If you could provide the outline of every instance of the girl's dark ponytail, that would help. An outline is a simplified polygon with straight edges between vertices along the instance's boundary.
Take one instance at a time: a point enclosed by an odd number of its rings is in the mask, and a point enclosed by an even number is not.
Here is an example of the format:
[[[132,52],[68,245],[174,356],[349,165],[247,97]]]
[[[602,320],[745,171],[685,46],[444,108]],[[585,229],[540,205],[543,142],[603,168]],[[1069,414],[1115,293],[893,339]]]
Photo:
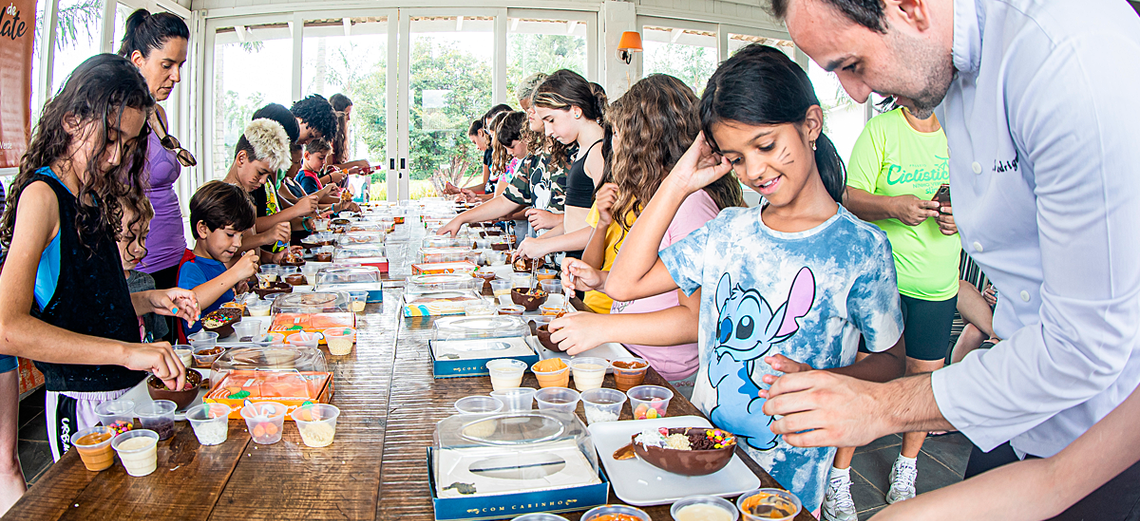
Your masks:
[[[597,83],[591,82],[589,85],[590,91],[593,97],[594,104],[592,112],[599,115],[597,121],[601,124],[607,109],[608,102],[608,98],[603,87]]]
[[[845,166],[833,142],[821,131],[815,143],[814,157],[821,179],[828,192],[836,202],[842,204],[842,198],[846,189],[846,173]]]

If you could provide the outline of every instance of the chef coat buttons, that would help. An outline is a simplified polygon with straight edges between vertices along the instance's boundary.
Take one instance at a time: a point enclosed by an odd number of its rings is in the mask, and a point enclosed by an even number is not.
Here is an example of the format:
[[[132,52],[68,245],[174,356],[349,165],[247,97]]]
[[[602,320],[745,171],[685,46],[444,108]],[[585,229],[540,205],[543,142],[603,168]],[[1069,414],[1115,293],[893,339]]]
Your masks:
[[[974,248],[976,252],[980,253],[984,251],[983,248],[982,244],[979,242],[975,241],[973,244],[973,248]]]
[[[1026,291],[1024,290],[1020,292],[1020,296],[1023,301],[1025,302],[1029,302],[1031,297],[1030,298],[1030,294]]]
[[[976,162],[976,161],[972,163],[971,167],[974,173],[977,174],[981,174],[982,170],[980,163]]]

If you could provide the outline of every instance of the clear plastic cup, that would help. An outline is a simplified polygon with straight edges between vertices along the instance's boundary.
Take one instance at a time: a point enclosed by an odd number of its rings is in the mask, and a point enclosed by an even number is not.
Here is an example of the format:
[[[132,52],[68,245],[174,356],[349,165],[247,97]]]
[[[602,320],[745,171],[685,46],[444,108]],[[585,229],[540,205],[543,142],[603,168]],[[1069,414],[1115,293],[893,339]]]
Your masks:
[[[466,316],[491,316],[496,314],[496,309],[491,303],[483,300],[479,300],[466,304],[464,307],[464,312]]]
[[[522,316],[526,310],[523,306],[511,304],[505,305],[500,305],[496,308],[499,315],[507,315]]]
[[[160,440],[165,440],[171,437],[174,432],[174,414],[178,404],[169,400],[155,400],[149,403],[142,403],[135,408],[135,412],[139,418],[140,426],[144,429],[148,429],[158,434]]]
[[[647,513],[640,509],[631,506],[611,504],[612,505],[605,505],[593,508],[581,516],[580,521],[592,521],[607,515],[623,515],[641,521],[652,521],[652,519]]]
[[[193,361],[192,348],[190,345],[180,344],[171,346],[175,353],[183,363],[184,367],[190,368]]]
[[[673,395],[672,391],[664,387],[653,385],[640,385],[629,389],[626,393],[629,398],[635,420],[646,419],[653,419],[665,417],[669,403]]]
[[[110,428],[100,425],[91,428],[82,430],[72,435],[70,439],[77,450],[87,470],[95,472],[105,470],[114,464],[114,454],[111,443],[116,434]]]
[[[201,348],[211,348],[216,346],[219,335],[215,332],[202,330],[192,335],[188,338],[191,346],[196,349]]]
[[[281,345],[285,344],[285,336],[280,333],[268,333],[258,338],[253,339],[253,343],[263,347],[274,345]]]
[[[492,391],[490,395],[503,403],[506,411],[511,412],[532,410],[534,397],[536,390],[528,387],[524,388],[518,388],[501,389]]]
[[[731,502],[720,497],[704,495],[695,495],[686,497],[674,503],[669,510],[674,521],[737,521],[738,517],[737,508]]]
[[[634,387],[642,384],[649,366],[648,362],[642,358],[630,357],[625,357],[616,359],[611,362],[616,388],[624,392]]]
[[[525,274],[517,273],[512,275],[510,279],[512,284],[512,288],[519,288],[530,289],[530,277],[529,273]]]
[[[321,337],[321,334],[306,332],[302,331],[288,336],[285,339],[286,343],[298,347],[303,347],[318,348]]]
[[[295,422],[304,443],[310,447],[324,447],[330,445],[334,440],[336,429],[336,423],[341,411],[336,406],[325,404],[310,404],[296,408],[290,415]]]
[[[613,389],[596,388],[582,392],[581,399],[583,403],[585,416],[588,424],[599,423],[619,420],[621,412],[627,397],[624,393]]]
[[[545,280],[540,280],[541,289],[545,291],[550,294],[563,294],[563,289],[561,281],[554,279],[547,279]]]
[[[224,349],[215,345],[210,345],[208,346],[197,346],[192,349],[192,356],[196,366],[204,368],[210,368],[215,360],[224,352]]]
[[[570,370],[568,364],[563,363],[561,368],[548,371],[544,371],[536,369],[532,366],[532,370],[537,378],[540,388],[565,387],[569,385]],[[534,365],[537,365],[543,362],[539,362]]]
[[[529,513],[514,518],[510,521],[567,521],[567,518],[559,515],[548,513]]]
[[[307,281],[311,284],[315,284],[317,275],[320,268],[315,265],[306,264],[301,267],[301,273],[305,276]]]
[[[115,427],[120,431],[125,430],[129,430],[135,426],[135,417],[134,412],[135,406],[135,402],[129,399],[125,400],[120,399],[101,403],[95,407],[95,412],[100,421],[104,426]]]
[[[352,310],[357,314],[364,314],[367,305],[368,293],[367,291],[361,291],[355,290],[348,292],[351,303]]]
[[[486,362],[486,366],[489,371],[493,390],[516,388],[520,386],[524,372],[527,367],[527,363],[514,359],[497,359]]]
[[[186,418],[190,423],[200,444],[206,446],[218,445],[224,442],[228,435],[228,417],[232,410],[228,405],[217,403],[203,403],[189,409],[186,413]]]
[[[279,270],[280,266],[276,264],[266,264],[260,266],[259,273],[268,275],[270,276],[266,279],[271,282],[276,281],[282,271]]]
[[[570,365],[576,389],[580,391],[585,391],[602,387],[603,382],[606,372],[610,365],[609,361],[605,359],[596,357],[578,357],[570,360]]]
[[[785,490],[773,488],[762,488],[742,495],[738,497],[736,504],[743,521],[774,521],[791,520],[800,512],[802,505],[798,497]]]
[[[492,397],[477,395],[462,398],[456,401],[454,405],[457,411],[462,414],[474,414],[499,412],[503,410],[504,404],[496,397]]]
[[[153,431],[145,429],[137,429],[120,434],[113,439],[111,445],[119,457],[128,475],[137,477],[149,475],[157,469],[157,449],[156,445],[159,440],[159,435]]]
[[[549,387],[536,391],[535,398],[539,409],[549,409],[570,412],[574,412],[580,399],[580,394],[572,389],[561,387]]]
[[[512,285],[512,281],[507,279],[496,279],[491,282],[492,291],[494,296],[497,297],[504,295],[510,296]]]
[[[244,406],[241,410],[242,417],[246,420],[247,428],[255,442],[261,444],[273,444],[281,440],[286,405],[276,402],[257,402]]]
[[[247,305],[247,310],[252,317],[265,316],[269,316],[270,314],[271,302],[263,300],[258,300]]]
[[[323,331],[322,333],[329,349],[330,354],[337,356],[345,356],[351,353],[356,340],[356,330],[352,328],[331,328]]]
[[[238,341],[250,341],[252,338],[260,333],[262,324],[258,321],[251,321],[242,320],[232,325],[235,335]]]

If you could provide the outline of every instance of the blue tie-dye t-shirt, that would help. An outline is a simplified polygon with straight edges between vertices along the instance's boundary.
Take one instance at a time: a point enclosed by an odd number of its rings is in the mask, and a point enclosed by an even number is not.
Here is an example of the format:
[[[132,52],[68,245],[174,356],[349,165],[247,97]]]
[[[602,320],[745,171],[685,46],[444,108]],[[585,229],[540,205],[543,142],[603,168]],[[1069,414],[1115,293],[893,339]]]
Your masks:
[[[761,411],[764,400],[757,396],[765,374],[779,374],[763,361],[764,356],[780,354],[818,369],[841,367],[854,363],[861,335],[873,353],[890,349],[900,338],[903,325],[893,259],[886,234],[840,207],[837,214],[816,228],[794,234],[772,230],[761,221],[761,208],[731,208],[659,255],[679,287],[688,294],[703,287],[699,323],[699,368],[692,400],[718,427],[733,432],[755,461],[801,499],[806,510],[814,511],[821,505],[834,448],[793,448],[769,429],[772,418]]]

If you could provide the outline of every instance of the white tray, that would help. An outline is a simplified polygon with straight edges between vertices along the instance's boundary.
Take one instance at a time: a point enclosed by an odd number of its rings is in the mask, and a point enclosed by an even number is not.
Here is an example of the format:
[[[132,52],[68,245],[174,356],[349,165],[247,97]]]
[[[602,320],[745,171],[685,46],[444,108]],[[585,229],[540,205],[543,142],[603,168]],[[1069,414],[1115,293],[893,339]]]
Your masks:
[[[615,495],[626,503],[637,506],[649,506],[673,503],[685,497],[695,495],[733,496],[756,489],[761,485],[760,480],[735,453],[726,467],[712,474],[689,477],[664,471],[638,458],[619,461],[613,459],[614,451],[628,444],[632,436],[644,430],[662,427],[712,427],[706,418],[695,416],[682,416],[647,420],[635,420],[595,423],[587,427],[600,459],[608,475]]]
[[[147,378],[131,389],[122,396],[114,401],[127,400],[133,400],[136,407],[142,404],[152,402],[152,400],[146,388],[147,383]],[[198,396],[184,409],[176,410],[175,415],[175,421],[186,421],[185,411],[201,403],[204,395],[208,393],[208,389],[199,388]],[[190,370],[196,371],[205,378],[210,378],[213,370],[207,369],[190,368]]]

